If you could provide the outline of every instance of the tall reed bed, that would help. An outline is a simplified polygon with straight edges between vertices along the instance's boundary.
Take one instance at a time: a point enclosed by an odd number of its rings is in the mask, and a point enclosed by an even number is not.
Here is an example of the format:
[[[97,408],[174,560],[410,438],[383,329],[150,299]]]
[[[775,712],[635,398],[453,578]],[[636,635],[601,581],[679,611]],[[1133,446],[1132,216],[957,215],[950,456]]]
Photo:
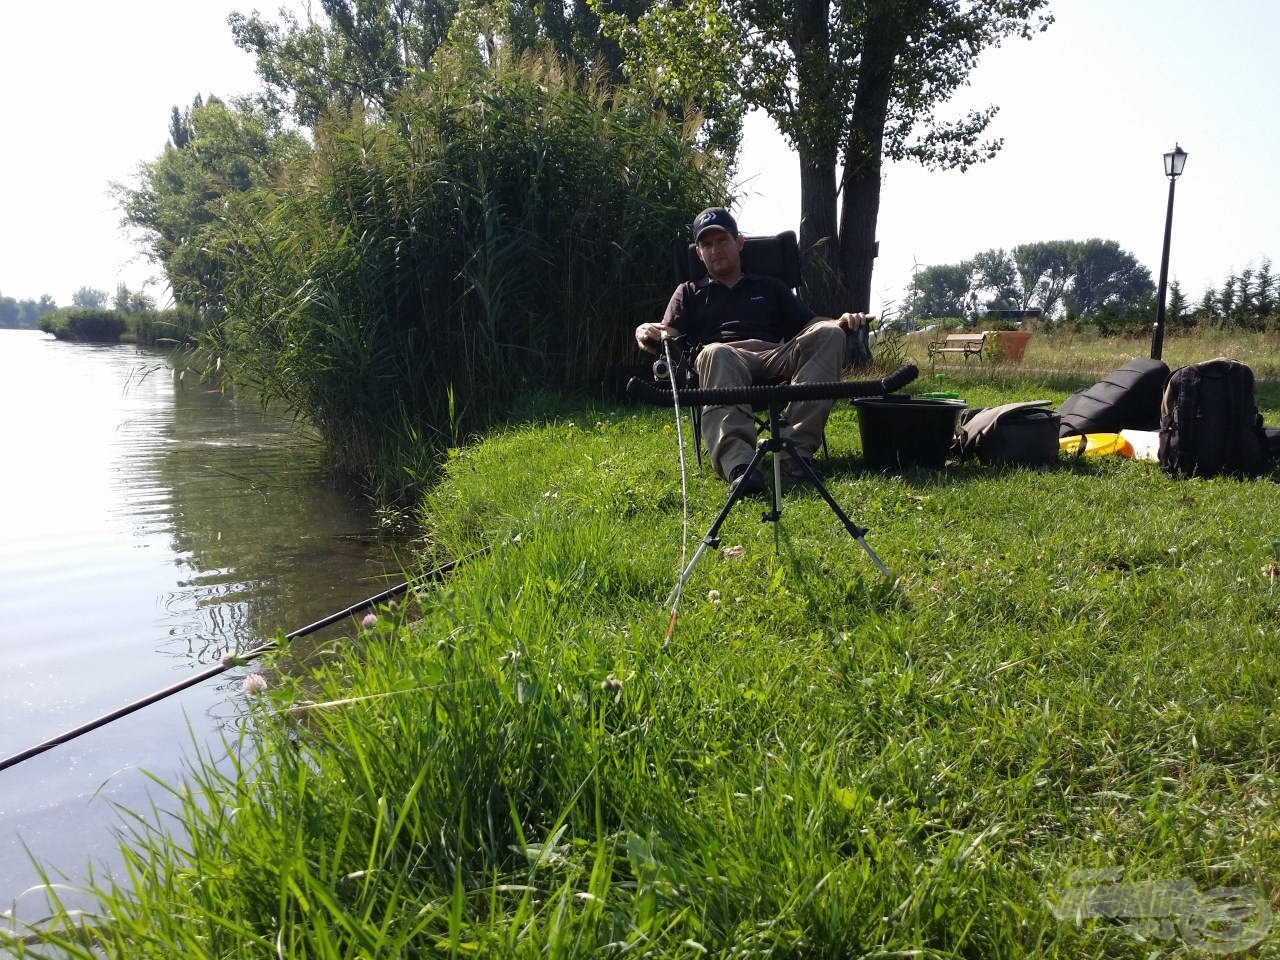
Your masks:
[[[549,57],[497,58],[484,64],[464,45],[441,54],[437,66],[386,115],[336,118],[318,128],[314,156],[276,191],[236,196],[227,219],[227,252],[234,265],[226,296],[227,319],[217,348],[230,355],[237,374],[292,405],[320,428],[338,465],[355,475],[379,477],[389,498],[423,482],[443,447],[492,423],[523,390],[599,383],[606,366],[631,358],[634,325],[659,311],[667,296],[670,240],[686,231],[690,213],[723,196],[722,170],[694,147],[695,128],[676,125],[628,92],[590,85]]]

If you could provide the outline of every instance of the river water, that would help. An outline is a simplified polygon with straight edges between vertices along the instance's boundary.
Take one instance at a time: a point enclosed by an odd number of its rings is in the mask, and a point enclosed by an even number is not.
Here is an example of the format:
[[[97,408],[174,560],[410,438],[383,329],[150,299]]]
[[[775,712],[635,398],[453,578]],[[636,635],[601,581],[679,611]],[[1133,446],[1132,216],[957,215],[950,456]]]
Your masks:
[[[37,332],[0,330],[0,678],[0,760],[217,664],[228,651],[250,649],[279,631],[288,632],[381,591],[400,580],[394,545],[376,533],[375,519],[364,503],[329,486],[319,466],[317,446],[295,422],[178,371],[164,354],[128,347],[63,344]],[[238,668],[0,773],[0,930],[7,910],[32,920],[44,911],[36,860],[52,880],[74,886],[117,865],[119,807],[145,812],[163,796],[146,774],[175,783],[196,745],[215,747],[240,723],[244,668]]]

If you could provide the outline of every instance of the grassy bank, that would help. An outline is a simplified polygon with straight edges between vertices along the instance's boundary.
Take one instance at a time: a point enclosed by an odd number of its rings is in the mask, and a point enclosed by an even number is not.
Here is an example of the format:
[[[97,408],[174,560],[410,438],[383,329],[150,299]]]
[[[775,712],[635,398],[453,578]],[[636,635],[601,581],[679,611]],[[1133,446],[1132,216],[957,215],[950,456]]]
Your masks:
[[[1280,486],[1268,481],[1169,481],[1151,463],[1068,459],[1047,473],[968,466],[891,475],[863,470],[855,412],[842,402],[830,422],[829,488],[860,524],[896,579],[886,583],[812,490],[788,490],[780,525],[758,523],[759,503],[736,508],[690,579],[671,639],[664,597],[724,499],[723,484],[689,464],[687,525],[672,413],[654,408],[540,406],[518,424],[455,454],[425,507],[438,558],[491,550],[335,645],[306,672],[268,668],[269,694],[245,701],[254,746],[195,769],[173,796],[188,837],[171,842],[165,818],[134,820],[129,891],[103,890],[104,910],[56,947],[11,945],[17,955],[156,957],[714,956],[1145,957],[1203,942],[1275,956],[1280,940],[1260,916],[1206,919],[1217,889],[1274,902],[1280,870],[1280,721],[1274,709],[1280,605]],[[1014,399],[1063,399],[1076,379],[986,368],[944,374],[974,406]],[[1092,911],[1074,888],[1107,879],[1180,888],[1182,899],[1156,898],[1145,921],[1118,922],[1116,901]],[[1280,397],[1269,383],[1259,392],[1269,424],[1280,424]]]

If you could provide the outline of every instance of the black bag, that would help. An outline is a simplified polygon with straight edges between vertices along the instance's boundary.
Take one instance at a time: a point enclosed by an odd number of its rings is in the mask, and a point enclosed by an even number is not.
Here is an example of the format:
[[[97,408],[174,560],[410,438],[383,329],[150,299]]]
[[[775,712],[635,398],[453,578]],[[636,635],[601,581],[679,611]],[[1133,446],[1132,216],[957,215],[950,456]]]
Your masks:
[[[1253,373],[1247,365],[1233,359],[1219,358],[1181,367],[1171,375],[1162,399],[1158,456],[1161,469],[1173,477],[1210,477],[1222,474],[1256,477],[1267,473],[1272,465],[1261,417],[1256,406]]]
[[[1161,360],[1138,358],[1127,363],[1091,387],[1071,395],[1056,409],[1061,421],[1061,436],[1095,433],[1118,433],[1121,429],[1154,430],[1159,428],[1162,394],[1170,373],[1168,366]]]
[[[1047,408],[1050,401],[1013,402],[995,407],[966,411],[962,418],[958,442],[958,452],[962,459],[975,455],[984,463],[1008,465],[1041,466],[1056,462],[1058,457],[1059,419],[1057,414]]]

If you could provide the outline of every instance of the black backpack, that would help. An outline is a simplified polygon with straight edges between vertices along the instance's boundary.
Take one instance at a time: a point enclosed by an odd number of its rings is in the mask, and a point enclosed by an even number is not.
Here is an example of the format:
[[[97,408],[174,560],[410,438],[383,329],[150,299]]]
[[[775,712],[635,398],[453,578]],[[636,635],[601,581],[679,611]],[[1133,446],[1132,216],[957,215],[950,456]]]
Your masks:
[[[1158,457],[1162,471],[1174,477],[1210,477],[1222,474],[1257,477],[1269,472],[1272,465],[1261,418],[1256,405],[1253,373],[1247,365],[1233,359],[1220,358],[1187,365],[1173,371],[1162,397]]]

